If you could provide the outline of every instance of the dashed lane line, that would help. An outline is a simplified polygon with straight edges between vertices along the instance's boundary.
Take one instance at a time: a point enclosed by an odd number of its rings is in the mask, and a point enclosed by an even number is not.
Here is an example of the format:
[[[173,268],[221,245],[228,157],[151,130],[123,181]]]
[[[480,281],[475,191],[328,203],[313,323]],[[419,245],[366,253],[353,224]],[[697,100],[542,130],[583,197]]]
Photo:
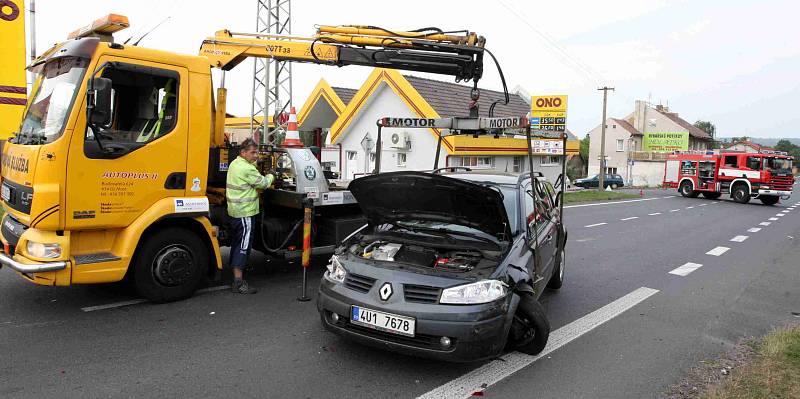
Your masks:
[[[750,237],[748,236],[742,235],[738,235],[730,239],[731,242],[742,242],[748,239]]]
[[[660,215],[662,213],[658,212],[653,213],[647,214],[650,216]]]
[[[681,276],[686,276],[696,270],[703,266],[700,264],[689,262],[688,261],[687,263],[669,272],[671,274]]]
[[[686,207],[686,209],[692,209],[695,207],[693,206],[688,206],[690,207]]]
[[[89,312],[116,308],[134,305],[149,302],[145,299],[141,299],[137,299],[107,304],[86,307],[80,308],[84,312]],[[196,294],[200,294],[210,292],[218,291],[230,288],[230,285],[223,285],[221,286],[210,287],[194,291]]]
[[[700,207],[706,206],[709,204],[699,204],[701,205],[697,205]]]
[[[679,209],[672,209],[674,210],[670,210],[670,212],[677,212],[681,210]]]
[[[760,223],[759,224],[759,225],[764,226],[768,226],[772,223],[770,222],[762,222]]]
[[[716,256],[720,256],[729,250],[731,248],[719,246],[705,253],[708,255]]]
[[[661,199],[674,198],[678,198],[674,196],[666,196],[664,197],[659,197],[639,199],[610,202],[595,203],[572,205],[564,206],[564,208],[573,208],[586,207],[607,205],[611,205],[628,203],[637,202],[657,200]]]
[[[774,216],[778,217],[782,217],[786,215],[782,213],[781,213],[779,213]]]
[[[586,228],[595,227],[608,224],[606,222],[602,222],[600,223],[592,224],[584,226]]]
[[[779,219],[775,217],[771,217],[767,220],[774,221],[780,220]]]
[[[755,227],[753,228],[748,229],[748,232],[754,233],[757,232],[758,232],[762,229],[760,228]]]
[[[621,221],[625,221],[629,220],[638,219],[637,215],[632,217],[624,218],[620,219]]]
[[[474,393],[481,392],[554,351],[618,316],[660,291],[646,287],[642,287],[587,315],[568,324],[551,333],[547,344],[543,351],[535,356],[515,352],[509,353],[418,397],[418,399],[464,399],[472,397]]]

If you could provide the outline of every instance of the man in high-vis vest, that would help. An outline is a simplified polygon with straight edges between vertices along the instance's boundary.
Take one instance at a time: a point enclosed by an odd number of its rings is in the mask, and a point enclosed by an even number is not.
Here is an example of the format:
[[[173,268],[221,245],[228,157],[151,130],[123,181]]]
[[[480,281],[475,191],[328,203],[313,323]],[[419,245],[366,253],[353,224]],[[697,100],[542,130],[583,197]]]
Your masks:
[[[242,142],[239,155],[229,166],[226,183],[226,196],[228,213],[231,218],[232,231],[230,257],[230,265],[233,271],[234,279],[232,286],[232,292],[242,294],[255,294],[258,290],[249,286],[243,278],[243,269],[246,267],[255,232],[257,220],[254,216],[259,214],[259,191],[268,187],[274,182],[274,176],[270,175],[265,176],[261,175],[256,167],[256,163],[258,156],[258,145],[251,139],[247,139]]]

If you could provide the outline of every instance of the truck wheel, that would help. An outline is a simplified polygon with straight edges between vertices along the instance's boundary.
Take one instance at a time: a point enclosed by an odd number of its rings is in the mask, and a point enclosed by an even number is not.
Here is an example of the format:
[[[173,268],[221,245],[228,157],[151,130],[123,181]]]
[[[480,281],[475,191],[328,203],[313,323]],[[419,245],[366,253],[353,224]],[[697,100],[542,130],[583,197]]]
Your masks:
[[[544,349],[549,337],[550,330],[550,326],[544,310],[537,300],[529,293],[520,293],[520,301],[513,319],[512,325],[509,334],[509,339],[513,348],[521,352],[532,355],[538,354]]]
[[[565,251],[563,247],[560,251],[558,260],[556,265],[556,269],[554,270],[553,274],[548,282],[547,287],[553,289],[560,289],[562,286],[564,281],[565,259]]]
[[[761,202],[765,205],[774,205],[779,202],[779,197],[777,196],[763,196],[759,198]]]
[[[748,203],[750,200],[750,196],[748,188],[743,184],[738,184],[732,192],[731,196],[733,200],[739,203],[744,204]]]
[[[200,238],[189,230],[178,228],[167,228],[155,232],[144,240],[138,250],[133,260],[134,274],[134,284],[139,294],[150,301],[160,303],[174,301],[186,298],[192,295],[201,281],[209,266],[209,259],[208,252]]]
[[[717,192],[703,192],[702,194],[705,198],[710,199],[718,199],[721,195],[721,193]]]
[[[679,193],[684,197],[696,197],[696,195],[693,196],[694,192],[692,188],[692,184],[690,181],[686,180],[685,181],[681,183]]]

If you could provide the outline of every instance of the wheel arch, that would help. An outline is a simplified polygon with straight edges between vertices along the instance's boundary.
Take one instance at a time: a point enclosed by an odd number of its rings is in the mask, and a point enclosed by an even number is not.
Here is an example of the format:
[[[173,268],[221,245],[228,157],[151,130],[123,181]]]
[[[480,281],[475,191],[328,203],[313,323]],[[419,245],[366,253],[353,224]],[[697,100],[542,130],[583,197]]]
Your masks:
[[[748,195],[752,195],[752,188],[751,184],[747,179],[741,178],[737,178],[732,181],[730,187],[730,189],[731,197],[736,186],[740,184],[744,184],[747,186],[748,190]]]
[[[689,177],[684,177],[679,181],[678,186],[678,190],[680,190],[680,188],[684,181],[688,181],[691,183],[693,192],[695,189],[695,183],[693,179]]]

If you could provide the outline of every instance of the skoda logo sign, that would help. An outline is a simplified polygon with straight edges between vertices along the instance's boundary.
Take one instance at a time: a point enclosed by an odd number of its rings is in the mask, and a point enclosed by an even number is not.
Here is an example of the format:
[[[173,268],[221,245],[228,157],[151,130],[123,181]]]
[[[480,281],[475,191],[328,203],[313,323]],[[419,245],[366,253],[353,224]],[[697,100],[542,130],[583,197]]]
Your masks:
[[[382,287],[380,288],[379,293],[381,300],[386,301],[390,298],[393,292],[392,286],[391,284],[387,282],[388,283],[384,283]]]
[[[304,174],[307,180],[312,181],[316,178],[316,171],[313,166],[308,165],[304,169]]]

